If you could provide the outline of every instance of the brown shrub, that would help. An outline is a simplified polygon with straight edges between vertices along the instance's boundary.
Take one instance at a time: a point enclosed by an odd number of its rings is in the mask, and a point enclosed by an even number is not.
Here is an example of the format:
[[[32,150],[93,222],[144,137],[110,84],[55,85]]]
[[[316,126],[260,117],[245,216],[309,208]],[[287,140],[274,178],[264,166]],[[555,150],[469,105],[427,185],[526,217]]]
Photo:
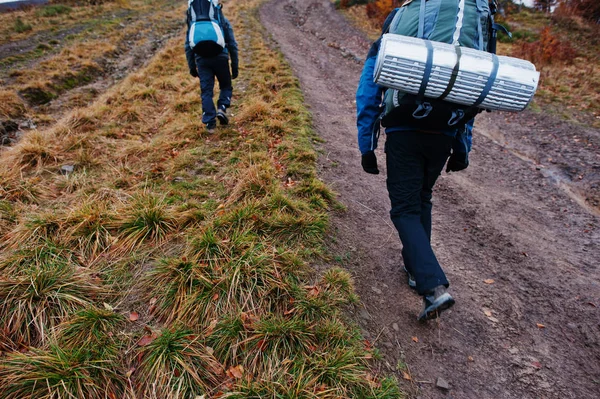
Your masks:
[[[580,16],[597,24],[600,24],[600,2],[597,0],[562,0],[558,6],[555,12],[559,14],[568,15],[576,15]]]
[[[399,6],[400,0],[377,0],[373,2],[366,5],[367,17],[379,21],[382,25],[388,15],[394,8]]]
[[[517,44],[513,53],[516,57],[525,58],[536,64],[538,67],[555,63],[571,63],[578,54],[569,42],[561,40],[553,34],[550,27],[546,27],[541,32],[539,40],[530,43],[523,41]]]

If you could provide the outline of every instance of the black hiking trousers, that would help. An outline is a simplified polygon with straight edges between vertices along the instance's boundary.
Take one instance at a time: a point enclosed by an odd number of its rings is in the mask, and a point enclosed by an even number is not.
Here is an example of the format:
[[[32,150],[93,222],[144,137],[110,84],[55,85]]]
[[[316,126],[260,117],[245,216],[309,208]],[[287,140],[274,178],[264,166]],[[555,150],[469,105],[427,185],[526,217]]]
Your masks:
[[[230,107],[233,90],[229,62],[229,57],[225,52],[217,56],[208,58],[204,57],[196,56],[196,64],[200,82],[202,105],[203,114],[202,119],[203,123],[209,125],[216,123],[217,109],[226,109]],[[215,76],[219,83],[220,91],[216,109],[213,101],[215,81]]]
[[[387,187],[391,203],[391,219],[399,234],[403,246],[402,255],[405,266],[415,279],[418,293],[422,296],[441,284],[448,287],[449,283],[430,245],[431,235],[432,190],[451,152],[453,138],[444,134],[437,134],[408,131],[387,133],[385,145],[387,172]]]

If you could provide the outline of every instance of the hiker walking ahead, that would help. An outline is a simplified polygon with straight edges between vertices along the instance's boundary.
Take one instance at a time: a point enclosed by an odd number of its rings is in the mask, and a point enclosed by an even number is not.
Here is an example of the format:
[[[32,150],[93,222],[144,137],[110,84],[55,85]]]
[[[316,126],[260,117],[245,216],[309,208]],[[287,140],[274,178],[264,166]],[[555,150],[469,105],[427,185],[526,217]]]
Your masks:
[[[202,121],[210,132],[215,131],[217,118],[222,125],[228,125],[227,110],[230,106],[233,89],[232,80],[238,77],[238,49],[231,24],[224,16],[218,0],[189,0],[189,6],[187,12],[187,32],[185,44],[185,51],[190,73],[194,77],[198,77],[200,81],[203,116]],[[215,78],[219,81],[220,91],[216,109],[213,101]],[[231,56],[231,71],[230,73],[229,60]]]
[[[431,247],[431,233],[432,189],[447,160],[447,171],[458,171],[467,167],[471,140],[472,119],[478,110],[470,108],[461,111],[456,104],[423,98],[425,84],[421,84],[419,95],[411,95],[390,89],[386,90],[373,82],[373,74],[380,45],[381,38],[372,45],[366,60],[356,95],[357,111],[358,143],[362,156],[361,164],[366,173],[379,174],[375,152],[379,132],[380,120],[385,129],[386,137],[385,148],[387,172],[387,187],[391,203],[390,216],[403,244],[402,255],[409,283],[424,298],[424,307],[417,319],[422,320],[434,319],[442,311],[452,306],[455,301],[447,291],[449,283]],[[394,10],[385,21],[382,33],[391,33],[449,43],[487,51],[488,46],[491,15],[487,0],[452,0],[422,1],[414,0],[404,2],[403,6]],[[427,108],[433,108],[426,112],[420,112]],[[457,113],[463,117],[456,118]]]

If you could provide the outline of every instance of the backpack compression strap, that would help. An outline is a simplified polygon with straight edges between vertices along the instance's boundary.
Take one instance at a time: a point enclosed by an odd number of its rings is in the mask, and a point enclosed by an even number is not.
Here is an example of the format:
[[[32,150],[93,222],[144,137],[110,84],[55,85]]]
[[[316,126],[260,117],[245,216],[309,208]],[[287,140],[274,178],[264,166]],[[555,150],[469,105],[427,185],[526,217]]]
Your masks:
[[[416,100],[417,106],[412,116],[416,119],[422,119],[428,116],[434,107],[428,102],[424,102],[426,87],[432,72],[433,62],[433,47],[430,41],[426,39],[427,53],[427,59],[422,82]],[[442,94],[438,99],[442,100],[448,96],[453,88],[457,79],[460,67],[460,63],[462,52],[459,44],[459,40],[463,25],[465,4],[465,0],[459,0],[458,9],[457,21],[453,37],[453,42],[456,52],[456,62],[452,72],[451,77],[446,88]],[[419,16],[418,37],[424,39],[424,25],[426,0],[421,0]],[[491,89],[494,80],[497,74],[497,67],[495,67],[493,73],[493,79],[488,81],[484,90],[475,106],[479,105],[485,98]],[[456,109],[448,122],[448,126],[453,126],[457,123],[464,117],[465,113],[462,109]]]
[[[427,47],[427,58],[423,77],[416,100],[417,106],[412,115],[415,119],[422,119],[428,116],[432,109],[430,102],[424,102],[426,88],[430,77],[433,65],[433,46],[429,40],[425,40],[426,45]],[[422,39],[425,39],[424,34],[424,26],[426,6],[426,0],[421,0],[419,16],[418,37]]]

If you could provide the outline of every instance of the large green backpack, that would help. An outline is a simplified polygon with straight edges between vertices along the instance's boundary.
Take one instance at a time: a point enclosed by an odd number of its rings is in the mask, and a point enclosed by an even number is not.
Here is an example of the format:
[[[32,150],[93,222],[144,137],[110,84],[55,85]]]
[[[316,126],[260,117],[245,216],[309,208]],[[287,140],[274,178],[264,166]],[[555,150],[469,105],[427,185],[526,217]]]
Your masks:
[[[495,34],[492,14],[488,0],[406,0],[398,10],[390,25],[389,33],[414,37],[486,51],[495,51],[492,38]],[[443,100],[450,90],[437,99],[424,98],[425,83],[419,93],[415,95],[405,93],[392,89],[386,91],[384,99],[385,110],[381,120],[384,127],[401,125],[413,127],[418,130],[437,131],[461,127],[479,112],[478,108],[448,102]],[[454,122],[450,127],[448,123],[450,119]],[[454,70],[458,74],[458,64]]]

